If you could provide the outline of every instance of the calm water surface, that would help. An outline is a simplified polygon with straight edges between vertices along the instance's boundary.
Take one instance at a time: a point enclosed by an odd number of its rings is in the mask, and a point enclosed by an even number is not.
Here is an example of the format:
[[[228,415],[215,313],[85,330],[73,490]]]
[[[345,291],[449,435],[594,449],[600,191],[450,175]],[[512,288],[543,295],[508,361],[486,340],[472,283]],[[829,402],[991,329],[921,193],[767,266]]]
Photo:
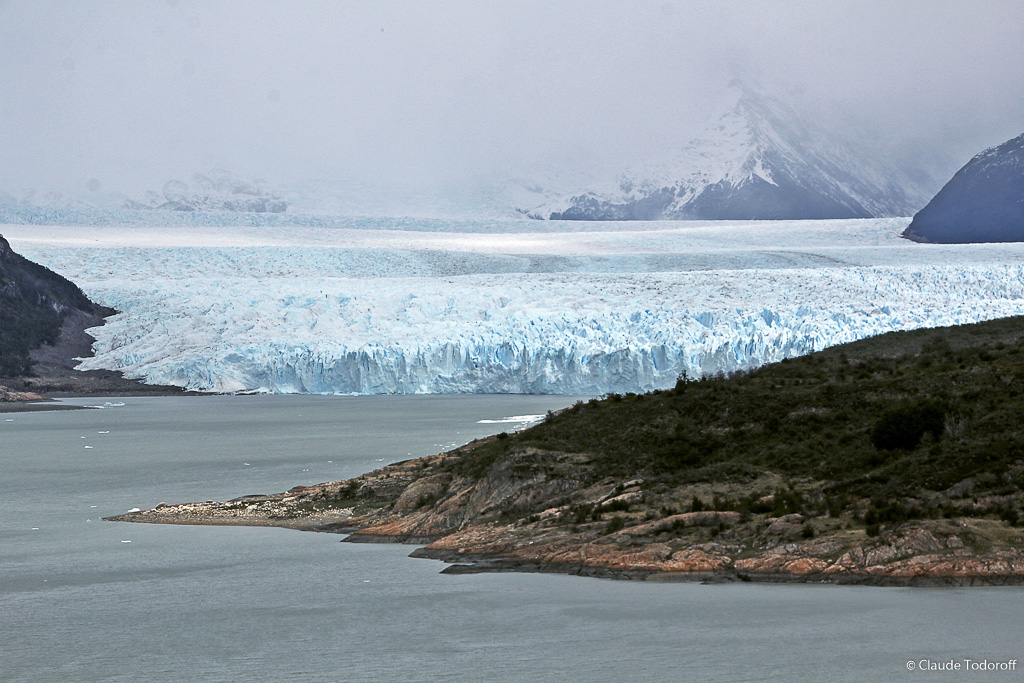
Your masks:
[[[337,536],[284,530],[120,524],[100,521],[100,517],[165,502],[229,498],[352,476],[393,461],[425,455],[511,425],[478,422],[560,408],[573,399],[535,396],[343,397],[273,397],[124,398],[125,406],[85,411],[0,415],[0,681],[158,681],[268,679],[320,681],[1017,681],[1022,673],[908,672],[907,660],[1024,659],[1024,589],[1014,588],[958,589],[890,589],[824,586],[650,584],[546,575],[440,576],[441,563],[408,558],[409,546],[342,544]],[[104,399],[75,399],[74,404],[102,404]]]

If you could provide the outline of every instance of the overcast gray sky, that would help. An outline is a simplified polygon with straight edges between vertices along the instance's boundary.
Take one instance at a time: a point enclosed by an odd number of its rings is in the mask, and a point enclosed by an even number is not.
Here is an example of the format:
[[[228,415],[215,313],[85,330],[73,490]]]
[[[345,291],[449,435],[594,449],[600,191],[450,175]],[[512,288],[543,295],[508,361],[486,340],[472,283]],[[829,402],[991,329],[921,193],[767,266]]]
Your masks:
[[[676,1],[342,2],[227,0],[0,0],[0,188],[82,187],[93,177],[107,189],[136,192],[218,166],[276,181],[327,175],[362,177],[372,183],[411,179],[452,180],[519,172],[542,163],[626,163],[692,131],[735,64],[746,67],[774,88],[799,88],[806,96],[836,105],[896,142],[920,141],[952,154],[959,164],[984,147],[1024,133],[1024,4],[1021,0],[833,2]]]

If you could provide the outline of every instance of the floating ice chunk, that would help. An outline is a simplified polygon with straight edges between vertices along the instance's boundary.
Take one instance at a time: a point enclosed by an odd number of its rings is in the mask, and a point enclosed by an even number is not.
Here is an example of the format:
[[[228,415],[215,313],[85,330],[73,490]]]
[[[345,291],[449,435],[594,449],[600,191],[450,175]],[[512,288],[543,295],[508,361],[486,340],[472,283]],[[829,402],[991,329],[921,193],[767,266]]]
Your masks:
[[[133,508],[128,510],[127,512],[130,513],[141,512],[141,509],[137,507],[135,507]]]
[[[124,543],[130,543],[133,541],[129,540],[122,540],[119,542]]]
[[[93,449],[93,446],[89,445],[84,446],[85,449]]]
[[[99,431],[96,433],[101,434],[108,434],[110,433],[109,430],[105,430],[107,431]]]
[[[9,419],[5,419],[5,422],[12,422],[15,420],[11,418],[7,418]]]
[[[479,424],[492,424],[515,423],[521,423],[538,421],[546,417],[542,414],[538,415],[526,415],[512,416],[495,419],[484,419],[476,421]]]

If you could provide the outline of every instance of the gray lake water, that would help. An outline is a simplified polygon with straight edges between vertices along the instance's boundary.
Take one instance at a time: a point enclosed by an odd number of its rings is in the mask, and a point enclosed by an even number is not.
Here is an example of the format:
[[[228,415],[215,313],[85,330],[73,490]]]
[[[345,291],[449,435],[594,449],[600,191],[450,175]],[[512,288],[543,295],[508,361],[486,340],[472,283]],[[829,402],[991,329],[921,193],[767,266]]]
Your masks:
[[[229,498],[351,476],[396,460],[429,454],[511,425],[478,421],[545,412],[573,402],[564,396],[363,397],[274,396],[266,397],[127,398],[124,405],[95,410],[0,415],[0,681],[151,681],[226,680],[387,681],[1022,681],[1021,666],[1015,672],[908,672],[907,661],[1024,660],[1024,588],[916,589],[821,586],[660,584],[529,574],[440,576],[441,563],[408,558],[409,546],[344,544],[334,535],[261,528],[176,527],[102,522],[100,517],[166,502]],[[102,404],[104,399],[75,399],[82,405]]]

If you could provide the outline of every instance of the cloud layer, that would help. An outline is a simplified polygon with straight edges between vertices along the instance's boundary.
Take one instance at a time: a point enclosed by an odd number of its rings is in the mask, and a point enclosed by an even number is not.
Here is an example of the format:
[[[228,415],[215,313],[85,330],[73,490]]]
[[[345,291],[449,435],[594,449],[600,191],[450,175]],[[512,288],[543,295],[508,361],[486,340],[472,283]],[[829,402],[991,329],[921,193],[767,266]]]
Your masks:
[[[0,4],[0,188],[88,187],[137,192],[217,166],[279,182],[324,176],[359,178],[371,185],[450,183],[526,172],[538,166],[616,166],[687,138],[702,121],[711,103],[737,66],[772,86],[823,103],[868,126],[893,144],[946,153],[960,164],[981,147],[1001,142],[1024,129],[1024,7],[1018,2],[849,2],[845,3],[629,2],[275,2],[192,0],[153,2],[15,0]]]

